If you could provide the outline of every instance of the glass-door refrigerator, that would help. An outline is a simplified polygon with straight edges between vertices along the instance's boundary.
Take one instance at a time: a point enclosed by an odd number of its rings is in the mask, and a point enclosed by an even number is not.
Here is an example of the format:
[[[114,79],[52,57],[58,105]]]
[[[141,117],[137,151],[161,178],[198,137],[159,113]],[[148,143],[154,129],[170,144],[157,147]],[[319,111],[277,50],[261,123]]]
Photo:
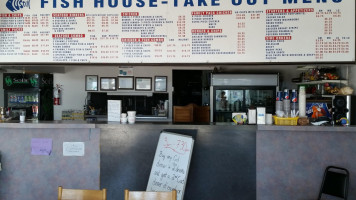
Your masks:
[[[21,110],[26,110],[26,119],[53,120],[53,74],[34,74],[12,73],[4,73],[3,76],[4,100],[4,104],[6,111],[10,111],[10,115],[15,119],[17,119]]]
[[[210,115],[211,117],[211,122],[232,122],[232,113],[237,112],[241,112],[248,113],[248,108],[265,107],[266,109],[266,113],[275,113],[275,100],[276,92],[278,89],[279,81],[278,74],[212,74],[211,80],[210,97],[210,101],[212,106]]]

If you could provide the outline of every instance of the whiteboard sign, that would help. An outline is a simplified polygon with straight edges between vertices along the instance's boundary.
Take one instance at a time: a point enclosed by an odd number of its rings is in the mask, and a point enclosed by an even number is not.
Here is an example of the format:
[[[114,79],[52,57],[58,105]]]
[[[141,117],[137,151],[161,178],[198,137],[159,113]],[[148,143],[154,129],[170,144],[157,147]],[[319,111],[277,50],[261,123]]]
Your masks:
[[[113,121],[120,122],[121,112],[121,100],[108,100],[108,111],[107,109],[108,115],[108,121]]]
[[[63,142],[63,156],[84,156],[85,152],[85,146],[84,142]]]
[[[129,0],[123,1],[105,0],[39,0],[35,1],[25,0],[3,0],[0,4],[0,63],[110,63],[218,63],[323,62],[355,62],[355,0],[202,0],[161,1],[151,0]]]
[[[189,136],[181,135],[173,133],[166,132],[162,132],[160,136],[155,155],[149,179],[146,191],[172,191],[173,189],[177,190],[177,199],[182,200],[184,196],[184,192],[188,174],[191,156],[193,150],[193,146],[194,140]]]

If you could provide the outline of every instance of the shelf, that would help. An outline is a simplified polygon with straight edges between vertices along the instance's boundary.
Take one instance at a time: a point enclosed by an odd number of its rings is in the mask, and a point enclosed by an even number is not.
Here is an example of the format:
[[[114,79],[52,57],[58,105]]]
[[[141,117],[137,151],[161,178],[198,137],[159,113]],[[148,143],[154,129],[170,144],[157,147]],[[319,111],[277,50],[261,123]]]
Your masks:
[[[306,94],[306,97],[307,99],[310,98],[308,99],[312,98],[316,98],[320,97],[325,98],[332,98],[336,95],[332,94],[320,94],[316,95],[310,94]]]
[[[7,104],[12,105],[29,105],[38,104],[38,102],[10,102]]]
[[[318,80],[320,81],[315,81],[305,82],[295,83],[298,85],[313,85],[317,84],[330,83],[337,83],[344,84],[348,84],[348,81],[346,80]]]

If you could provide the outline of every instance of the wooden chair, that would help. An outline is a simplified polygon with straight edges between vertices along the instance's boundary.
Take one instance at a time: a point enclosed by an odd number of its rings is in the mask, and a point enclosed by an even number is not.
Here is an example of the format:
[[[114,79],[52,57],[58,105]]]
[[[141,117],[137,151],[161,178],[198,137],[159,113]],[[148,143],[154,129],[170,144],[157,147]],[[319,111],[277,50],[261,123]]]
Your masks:
[[[140,191],[130,191],[127,189],[125,189],[125,199],[123,200],[177,200],[177,191],[175,190],[170,191],[172,192],[158,192]]]
[[[101,190],[93,190],[73,189],[63,189],[60,185],[58,188],[58,200],[107,200],[106,192],[107,192],[105,188]]]

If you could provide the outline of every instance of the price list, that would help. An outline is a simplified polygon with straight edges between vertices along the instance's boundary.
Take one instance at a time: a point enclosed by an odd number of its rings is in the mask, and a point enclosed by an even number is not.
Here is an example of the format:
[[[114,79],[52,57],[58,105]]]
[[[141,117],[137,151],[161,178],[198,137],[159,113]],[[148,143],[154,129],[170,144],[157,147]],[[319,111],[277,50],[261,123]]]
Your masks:
[[[349,54],[350,52],[350,44],[351,38],[348,36],[333,36],[334,31],[333,31],[335,24],[334,26],[334,21],[339,19],[342,17],[342,13],[339,9],[331,10],[333,9],[329,9],[327,10],[318,10],[316,13],[316,18],[319,18],[323,19],[324,24],[323,28],[324,34],[319,37],[315,40],[315,58],[318,60],[323,60],[327,55],[342,54]]]
[[[90,55],[90,45],[93,45],[93,43],[87,42],[86,37],[87,36],[84,31],[79,29],[78,24],[82,24],[85,20],[85,13],[53,13],[52,16],[52,35],[51,33],[53,44],[53,60],[57,62],[88,62]]]
[[[307,60],[323,61],[326,58],[327,54],[332,55],[342,54],[346,55],[350,53],[349,47],[350,37],[345,37],[342,33],[334,31],[335,27],[335,21],[341,22],[340,19],[342,12],[338,9],[333,11],[329,9],[316,11],[314,8],[297,8],[293,9],[274,9],[266,10],[266,59],[271,60],[279,60],[284,57],[289,59],[308,58]],[[314,40],[306,35],[305,30],[301,28],[304,23],[312,18],[317,22],[314,28],[309,30],[314,34],[308,34],[313,36]]]
[[[119,51],[120,36],[119,33],[120,25],[120,21],[119,23],[120,18],[119,14],[87,14],[86,16],[88,35],[87,41],[89,41],[90,56],[89,59],[92,60],[105,60],[108,62],[113,62],[119,59],[121,51]]]
[[[122,54],[124,58],[134,61],[148,59],[162,60],[166,57],[167,53],[167,31],[166,27],[173,23],[173,21],[166,18],[162,15],[143,15],[138,12],[125,12],[121,13],[122,19],[122,33],[123,37],[121,38],[122,48],[123,53]]]
[[[169,34],[166,43],[166,60],[172,61],[175,62],[182,61],[182,59],[189,59],[191,55],[191,36],[187,26],[188,20],[190,20],[190,15],[182,14],[182,13],[177,16],[172,20],[176,22],[168,27],[168,30],[175,30]]]
[[[294,37],[298,32],[300,25],[304,22],[300,19],[306,20],[312,16],[314,12],[314,8],[304,8],[302,9],[274,9],[266,10],[266,38],[265,36],[266,44],[266,59],[271,60],[276,60],[282,57],[287,57],[293,59],[293,57],[314,57],[315,55],[314,51],[310,48],[310,52],[301,51],[299,52],[289,47],[294,46],[297,39]],[[306,48],[302,48],[302,50]]]
[[[22,42],[20,41],[20,37],[23,33],[24,18],[22,13],[15,14],[9,13],[11,14],[0,14],[0,56],[19,56],[23,55],[22,46]]]
[[[233,36],[226,33],[227,29],[221,28],[223,23],[231,18],[232,14],[232,10],[225,10],[221,11],[196,11],[192,12],[192,24],[199,24],[199,28],[191,29],[192,39],[192,55],[219,55],[236,54],[236,51],[229,48],[229,45],[221,46],[216,44],[220,44],[224,43],[228,44],[234,41]]]

